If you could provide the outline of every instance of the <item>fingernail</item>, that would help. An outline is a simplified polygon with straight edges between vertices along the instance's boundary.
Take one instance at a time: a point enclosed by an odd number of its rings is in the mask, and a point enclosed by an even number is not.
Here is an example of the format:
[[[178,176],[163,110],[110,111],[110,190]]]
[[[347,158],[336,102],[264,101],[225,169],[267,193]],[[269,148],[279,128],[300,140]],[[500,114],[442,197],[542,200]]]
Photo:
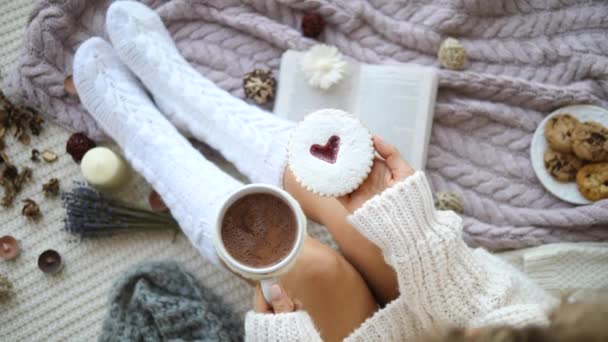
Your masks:
[[[277,284],[270,286],[269,293],[272,301],[276,301],[281,299],[282,293],[280,286]]]

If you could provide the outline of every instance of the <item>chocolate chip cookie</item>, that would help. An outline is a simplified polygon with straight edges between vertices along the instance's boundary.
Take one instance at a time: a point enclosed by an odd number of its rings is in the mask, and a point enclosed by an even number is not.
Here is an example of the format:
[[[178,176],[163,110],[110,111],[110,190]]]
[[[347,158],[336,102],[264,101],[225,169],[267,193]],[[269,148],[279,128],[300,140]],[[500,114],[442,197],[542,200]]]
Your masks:
[[[581,168],[576,175],[576,180],[579,190],[584,197],[592,201],[597,201],[603,199],[608,198],[608,162],[600,163],[589,164]]]
[[[573,142],[572,138],[573,132],[580,122],[573,116],[564,113],[555,116],[548,121],[545,126],[545,136],[548,143],[554,151],[565,153],[572,153],[572,146]]]
[[[545,166],[548,172],[556,179],[561,182],[567,182],[575,180],[578,171],[584,163],[574,155],[558,152],[549,148],[545,152],[544,159]]]
[[[599,162],[608,161],[608,129],[599,123],[590,121],[579,124],[573,132],[572,149],[576,156],[584,160]]]

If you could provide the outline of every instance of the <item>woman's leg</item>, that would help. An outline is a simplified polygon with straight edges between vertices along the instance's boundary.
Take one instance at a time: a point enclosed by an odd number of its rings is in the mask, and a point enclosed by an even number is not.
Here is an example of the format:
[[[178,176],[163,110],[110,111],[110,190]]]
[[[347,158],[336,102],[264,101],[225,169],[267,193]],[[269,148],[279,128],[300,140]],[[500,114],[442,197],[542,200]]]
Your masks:
[[[292,269],[279,280],[291,297],[302,302],[304,310],[308,312],[321,333],[324,341],[341,341],[359,326],[377,310],[377,305],[372,294],[359,273],[344,257],[329,247],[314,239],[308,237],[304,243],[302,251]]]
[[[99,38],[91,38],[82,44],[77,51],[74,60],[74,79],[82,104],[95,118],[98,123],[116,142],[122,149],[133,168],[137,171],[158,191],[192,244],[208,259],[215,264],[220,264],[212,243],[213,219],[224,198],[242,185],[208,161],[197,151],[191,145],[157,109],[148,97],[141,85],[121,61],[108,43]]]
[[[286,164],[286,148],[294,123],[276,116],[233,96],[202,76],[182,57],[156,12],[140,3],[127,1],[115,2],[109,7],[106,18],[106,27],[115,50],[122,60],[139,78],[150,91],[164,114],[178,127],[217,150],[253,182],[265,183],[281,187],[284,168]]]
[[[133,2],[115,2],[109,7],[106,19],[106,28],[118,55],[143,82],[160,104],[165,104],[164,114],[176,125],[185,129],[195,137],[218,150],[253,182],[261,182],[286,187],[302,204],[307,214],[327,226],[346,257],[363,276],[380,302],[384,304],[397,296],[396,279],[391,268],[385,263],[381,251],[349,225],[346,220],[347,212],[336,200],[312,195],[301,188],[292,179],[284,176],[287,154],[287,144],[294,124],[234,97],[194,70],[181,55],[156,12],[139,3]]]
[[[356,268],[372,291],[378,303],[383,306],[394,299],[398,297],[399,293],[396,275],[393,268],[386,264],[381,250],[347,222],[348,211],[334,198],[318,196],[308,191],[297,182],[294,175],[287,169],[285,173],[285,182],[284,187],[300,204],[308,217],[326,226],[347,260]]]

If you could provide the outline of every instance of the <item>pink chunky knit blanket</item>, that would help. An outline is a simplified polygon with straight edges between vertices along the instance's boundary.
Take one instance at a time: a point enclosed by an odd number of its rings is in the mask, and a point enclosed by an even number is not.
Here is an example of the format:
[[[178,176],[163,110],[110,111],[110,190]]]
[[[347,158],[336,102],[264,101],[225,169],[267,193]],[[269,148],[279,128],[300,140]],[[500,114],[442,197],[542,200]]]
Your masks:
[[[299,29],[300,19],[306,11],[320,11],[328,24],[319,41],[334,45],[351,58],[368,63],[415,63],[438,66],[436,55],[441,41],[449,36],[458,38],[466,47],[469,63],[465,71],[439,70],[440,85],[426,170],[436,191],[455,191],[463,195],[465,238],[469,244],[495,250],[528,246],[561,241],[608,241],[608,200],[575,208],[555,198],[542,187],[532,170],[529,154],[532,133],[547,113],[562,106],[585,103],[608,107],[608,5],[607,1],[543,0],[368,0],[264,0],[170,1],[146,0],[159,12],[186,58],[202,73],[236,96],[243,97],[242,75],[257,66],[277,70],[281,54],[286,49],[306,49],[318,41],[303,37]],[[101,138],[103,134],[75,97],[65,93],[63,81],[71,73],[73,54],[80,43],[92,35],[105,36],[103,25],[108,0],[44,0],[36,4],[28,26],[24,52],[19,62],[19,68],[8,77],[6,86],[13,98],[40,110],[62,125]]]

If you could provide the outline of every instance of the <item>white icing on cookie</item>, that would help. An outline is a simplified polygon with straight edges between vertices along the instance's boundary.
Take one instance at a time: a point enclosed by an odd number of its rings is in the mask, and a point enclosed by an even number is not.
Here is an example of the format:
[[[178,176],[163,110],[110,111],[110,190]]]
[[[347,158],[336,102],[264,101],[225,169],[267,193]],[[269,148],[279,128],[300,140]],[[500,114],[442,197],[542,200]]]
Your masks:
[[[289,166],[296,177],[297,181],[310,191],[325,196],[341,196],[349,193],[356,189],[366,178],[371,170],[375,151],[371,134],[358,118],[344,111],[335,109],[322,109],[307,116],[295,129],[292,135],[289,146]]]

